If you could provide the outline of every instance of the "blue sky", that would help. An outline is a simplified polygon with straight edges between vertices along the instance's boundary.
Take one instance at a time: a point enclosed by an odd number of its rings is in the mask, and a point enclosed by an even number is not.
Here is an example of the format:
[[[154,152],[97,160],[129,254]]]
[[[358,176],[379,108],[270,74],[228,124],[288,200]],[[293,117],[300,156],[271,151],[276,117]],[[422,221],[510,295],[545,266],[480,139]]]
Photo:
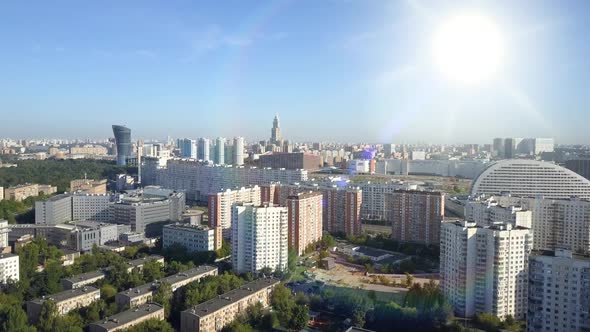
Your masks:
[[[112,136],[110,124],[127,124],[136,138],[242,136],[252,140],[269,137],[273,115],[279,113],[285,137],[298,141],[325,140],[348,142],[375,142],[488,143],[494,136],[555,137],[558,143],[588,143],[590,63],[590,1],[389,1],[347,0],[257,1],[73,1],[0,2],[0,137],[51,137],[102,138]],[[453,13],[466,10],[477,12],[492,19],[502,30],[506,46],[504,62],[494,78],[468,87],[446,79],[433,67],[431,44],[439,22]]]

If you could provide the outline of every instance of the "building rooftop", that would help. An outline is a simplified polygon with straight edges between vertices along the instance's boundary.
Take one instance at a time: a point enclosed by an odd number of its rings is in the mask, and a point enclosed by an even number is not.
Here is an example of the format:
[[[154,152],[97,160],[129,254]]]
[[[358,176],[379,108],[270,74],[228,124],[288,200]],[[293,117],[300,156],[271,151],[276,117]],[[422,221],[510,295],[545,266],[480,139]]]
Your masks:
[[[4,259],[13,257],[18,256],[18,255],[10,253],[2,253],[4,254],[0,254],[0,259]]]
[[[105,275],[103,272],[99,271],[92,271],[90,272],[84,273],[73,276],[69,278],[65,278],[63,279],[74,283],[89,280],[99,277],[104,277]]]
[[[39,304],[43,304],[47,300],[52,300],[57,303],[73,298],[75,298],[93,292],[98,291],[98,289],[94,287],[90,286],[84,286],[84,287],[68,290],[58,293],[45,296],[44,297],[31,300],[31,302]]]
[[[159,284],[156,282],[153,282],[145,284],[139,286],[122,291],[117,294],[126,296],[130,298],[134,298],[145,294],[151,292],[157,288]]]
[[[166,225],[163,227],[168,228],[180,229],[191,230],[198,230],[207,231],[212,229],[205,225],[193,225],[189,224],[175,223],[177,224],[172,224]]]
[[[151,260],[162,260],[165,258],[164,257],[157,255],[149,255],[151,256],[146,256],[146,257],[133,260],[127,262],[128,265],[133,266],[138,266],[142,265],[147,262]]]
[[[238,288],[234,289],[215,298],[195,306],[187,311],[199,317],[205,316],[215,312],[244,298],[267,287],[278,284],[281,280],[273,278],[261,278],[244,285]]]
[[[59,194],[54,196],[53,196],[47,199],[46,201],[51,202],[60,201],[58,200],[66,199],[71,197],[71,195],[67,194]]]
[[[105,330],[109,331],[134,321],[140,318],[151,314],[159,310],[163,310],[163,306],[155,303],[149,303],[138,306],[137,308],[127,310],[106,318],[100,321],[92,323],[92,325],[102,326]]]
[[[212,266],[208,265],[202,265],[195,268],[172,275],[161,279],[159,283],[165,282],[170,284],[174,284],[181,281],[195,277],[204,273],[208,273],[217,270],[217,267]]]

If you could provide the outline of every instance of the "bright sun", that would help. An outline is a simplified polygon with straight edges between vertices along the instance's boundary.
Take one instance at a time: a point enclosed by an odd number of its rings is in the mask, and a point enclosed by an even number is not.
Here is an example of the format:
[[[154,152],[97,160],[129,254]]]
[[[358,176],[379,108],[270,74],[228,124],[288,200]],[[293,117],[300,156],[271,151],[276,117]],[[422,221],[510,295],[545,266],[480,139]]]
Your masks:
[[[492,20],[480,15],[468,13],[455,16],[446,21],[437,29],[433,45],[433,50],[435,62],[440,71],[451,80],[467,83],[476,83],[488,79],[496,72],[502,61],[504,51],[501,33]]]

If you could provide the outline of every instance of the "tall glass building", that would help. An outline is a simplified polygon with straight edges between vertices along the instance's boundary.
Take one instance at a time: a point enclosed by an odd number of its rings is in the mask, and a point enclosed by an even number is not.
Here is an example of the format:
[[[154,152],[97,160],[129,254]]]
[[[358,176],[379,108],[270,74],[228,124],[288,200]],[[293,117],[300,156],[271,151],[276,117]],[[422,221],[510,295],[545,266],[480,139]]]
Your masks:
[[[117,151],[117,165],[126,165],[126,158],[132,156],[131,141],[131,129],[124,126],[118,125],[112,125]]]

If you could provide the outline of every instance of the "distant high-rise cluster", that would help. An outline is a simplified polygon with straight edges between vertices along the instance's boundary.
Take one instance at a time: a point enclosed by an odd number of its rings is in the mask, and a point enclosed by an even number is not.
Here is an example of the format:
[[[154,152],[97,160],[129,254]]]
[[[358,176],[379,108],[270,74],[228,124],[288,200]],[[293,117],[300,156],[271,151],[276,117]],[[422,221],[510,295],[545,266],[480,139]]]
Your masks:
[[[510,159],[515,158],[518,156],[538,156],[544,153],[554,152],[554,142],[553,138],[494,138],[492,146],[492,157],[496,159]]]

